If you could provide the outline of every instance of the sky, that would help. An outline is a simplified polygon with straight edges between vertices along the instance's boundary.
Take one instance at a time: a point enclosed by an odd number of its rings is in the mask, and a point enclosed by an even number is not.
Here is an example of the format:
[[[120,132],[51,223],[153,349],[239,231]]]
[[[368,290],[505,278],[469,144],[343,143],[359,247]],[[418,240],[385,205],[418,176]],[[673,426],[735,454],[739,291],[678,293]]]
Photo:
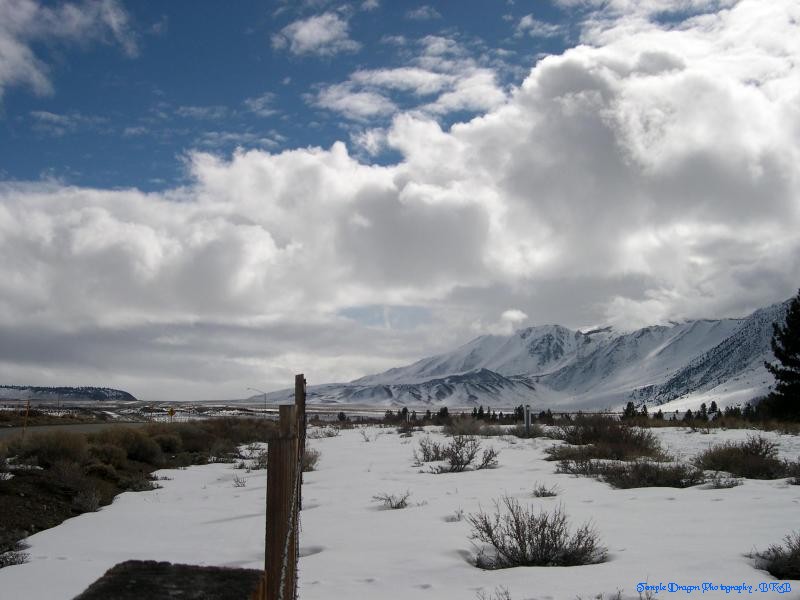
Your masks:
[[[690,319],[736,317],[792,296],[800,285],[800,9],[795,0],[471,0],[435,3],[331,0],[208,2],[0,0],[0,383],[22,385],[92,385],[118,387],[148,401],[235,398],[292,386],[294,373],[304,372],[310,384],[349,380],[453,348],[481,334],[508,334],[520,327],[556,323],[577,329],[607,324],[623,330]]]

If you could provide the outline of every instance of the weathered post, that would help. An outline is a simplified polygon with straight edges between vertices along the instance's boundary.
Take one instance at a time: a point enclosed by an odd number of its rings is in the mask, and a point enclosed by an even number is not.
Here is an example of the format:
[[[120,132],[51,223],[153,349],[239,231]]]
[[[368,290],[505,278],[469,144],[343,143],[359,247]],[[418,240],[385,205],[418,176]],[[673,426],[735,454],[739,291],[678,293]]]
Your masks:
[[[303,373],[295,376],[295,402],[297,423],[298,453],[301,465],[304,459],[305,452],[306,432],[307,421],[306,414],[306,381]],[[300,476],[300,488],[298,491],[298,499],[297,504],[298,510],[302,510],[302,481],[303,475],[301,471]]]
[[[525,405],[524,410],[524,416],[525,432],[528,437],[530,435],[531,425],[531,410],[530,405]]]
[[[276,438],[269,440],[267,472],[266,527],[265,554],[266,600],[296,600],[297,535],[298,515],[296,508],[300,484],[300,462],[298,452],[298,431],[297,408],[293,405],[280,405],[279,410],[279,432]]]

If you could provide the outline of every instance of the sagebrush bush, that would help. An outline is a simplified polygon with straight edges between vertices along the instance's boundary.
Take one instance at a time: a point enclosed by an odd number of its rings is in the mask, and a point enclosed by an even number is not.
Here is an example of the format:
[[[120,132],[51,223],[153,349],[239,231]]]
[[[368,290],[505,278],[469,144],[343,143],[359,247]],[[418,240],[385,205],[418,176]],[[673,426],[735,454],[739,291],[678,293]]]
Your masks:
[[[172,433],[165,433],[152,436],[152,438],[159,446],[162,452],[168,454],[177,454],[182,451],[182,441],[179,435]]]
[[[90,448],[90,455],[100,462],[110,465],[117,469],[121,469],[125,467],[127,463],[127,452],[122,448],[113,444],[107,443],[93,444]]]
[[[23,564],[29,561],[30,554],[24,551],[28,546],[21,542],[15,542],[9,551],[0,553],[0,569],[5,567]]]
[[[754,479],[773,479],[786,476],[787,464],[778,459],[777,445],[763,437],[750,435],[746,441],[737,443],[729,442],[713,446],[696,457],[695,464],[700,468],[705,470],[724,471],[736,476]]]
[[[393,510],[406,508],[408,505],[408,500],[411,495],[410,491],[407,491],[401,494],[394,494],[382,493],[373,496],[373,500],[383,503],[385,507]]]
[[[532,492],[532,496],[537,498],[550,497],[554,497],[558,495],[558,488],[555,486],[548,487],[542,483],[535,484]]]
[[[483,427],[483,422],[471,417],[456,417],[458,418],[453,418],[443,426],[442,433],[449,436],[474,436],[481,435],[481,431]]]
[[[477,470],[497,467],[498,451],[491,447],[483,449],[479,440],[474,436],[455,435],[448,443],[438,443],[427,437],[420,439],[418,449],[413,450],[414,465],[420,465],[427,462],[445,462],[445,464],[432,467],[430,472],[439,474],[462,472],[469,469]]]
[[[482,511],[467,517],[473,528],[471,538],[489,546],[489,550],[480,547],[475,564],[483,569],[497,569],[524,566],[575,566],[604,562],[608,552],[600,543],[597,533],[588,522],[571,534],[566,515],[560,505],[552,512],[541,511],[537,514],[530,508],[524,508],[516,499],[506,496],[496,503],[493,515]]]
[[[302,459],[302,472],[310,472],[316,470],[318,464],[321,457],[321,452],[316,449],[306,447]]]
[[[45,468],[49,468],[58,461],[63,461],[81,464],[88,458],[88,446],[85,436],[81,434],[62,431],[52,431],[48,432],[36,433],[26,440],[19,452],[20,457],[26,459],[36,459],[39,465]]]
[[[445,459],[443,448],[444,448],[443,444],[436,442],[429,437],[425,437],[418,440],[418,449],[414,449],[413,456],[415,464],[420,465],[423,463],[440,461]]]
[[[121,448],[125,451],[127,459],[155,466],[162,464],[163,456],[160,446],[144,432],[137,429],[126,427],[118,427],[103,430],[89,436],[90,441],[97,446],[110,445]]]
[[[701,484],[705,481],[702,471],[687,465],[676,463],[663,463],[641,460],[630,462],[605,462],[593,460],[565,460],[560,462],[556,469],[557,473],[565,473],[596,478],[617,488],[624,489],[642,487],[670,487],[683,488]]]
[[[541,425],[534,423],[532,423],[528,432],[523,424],[520,424],[513,427],[508,430],[508,434],[519,438],[528,439],[543,437],[545,436],[545,432]]]
[[[755,553],[752,557],[756,559],[756,564],[757,568],[766,570],[772,575],[780,580],[796,580],[800,579],[800,532],[794,532],[787,535],[784,539],[784,545],[773,545],[765,551],[760,553]]]
[[[118,481],[119,477],[117,472],[113,465],[100,462],[93,462],[84,467],[84,472],[87,476],[94,477],[112,482]]]
[[[664,453],[658,440],[652,432],[611,418],[591,416],[578,418],[571,424],[558,426],[551,436],[573,446],[581,446],[581,448],[571,448],[567,446],[555,446],[547,450],[549,460],[586,460],[591,458],[615,460],[627,460],[639,457],[664,458]]]

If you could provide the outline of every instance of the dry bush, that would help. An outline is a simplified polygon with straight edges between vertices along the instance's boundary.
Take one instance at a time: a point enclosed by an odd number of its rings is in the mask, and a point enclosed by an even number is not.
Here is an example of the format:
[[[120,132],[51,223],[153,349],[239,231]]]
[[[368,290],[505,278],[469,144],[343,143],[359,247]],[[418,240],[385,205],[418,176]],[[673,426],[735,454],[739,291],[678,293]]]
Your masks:
[[[373,496],[373,501],[382,502],[386,508],[393,509],[393,510],[406,508],[408,505],[408,500],[411,495],[410,491],[406,491],[405,493],[396,495],[394,494],[383,493]]]
[[[111,466],[117,469],[121,469],[125,467],[127,463],[127,452],[122,448],[113,444],[108,443],[92,444],[89,450],[91,456],[100,462]]]
[[[543,437],[545,436],[545,432],[541,425],[535,423],[531,423],[530,430],[526,431],[524,424],[517,425],[509,429],[507,433],[518,438],[529,439]]]
[[[316,449],[306,447],[302,459],[302,472],[310,472],[316,470],[319,460],[321,456],[321,452]]]
[[[469,469],[474,470],[493,468],[497,466],[498,451],[491,447],[483,450],[479,440],[474,436],[455,435],[447,444],[441,444],[434,441],[428,436],[419,440],[419,448],[415,450],[413,455],[416,466],[428,462],[445,462],[446,464],[431,467],[430,472],[440,474],[462,472]]]
[[[433,462],[440,461],[445,459],[444,452],[444,445],[436,442],[427,436],[418,440],[419,448],[414,450],[413,455],[414,461],[417,466],[427,462]]]
[[[5,567],[23,564],[29,561],[30,554],[24,551],[28,546],[21,542],[15,542],[8,551],[0,553],[0,569]]]
[[[781,545],[773,545],[765,551],[760,553],[756,553],[750,556],[756,559],[756,564],[757,568],[766,570],[772,575],[780,580],[796,580],[800,579],[800,532],[794,532],[787,535],[784,539],[785,546]]]
[[[575,566],[604,562],[608,551],[601,545],[597,534],[588,522],[576,530],[574,534],[570,534],[567,518],[560,506],[551,513],[542,511],[537,514],[530,508],[525,508],[515,499],[506,496],[495,502],[495,514],[488,514],[482,511],[467,517],[473,528],[472,539],[490,546],[491,550],[480,549],[475,563],[478,567],[486,569],[497,569],[524,566]]]
[[[608,483],[614,487],[622,489],[645,487],[669,487],[684,488],[704,483],[705,479],[702,471],[683,464],[668,464],[642,460],[631,462],[606,462],[590,460],[576,461],[565,460],[559,463],[556,472],[592,477]]]
[[[127,427],[120,427],[106,429],[94,434],[90,434],[89,439],[95,446],[112,445],[121,448],[125,451],[127,459],[155,466],[161,465],[163,461],[162,451],[159,445],[143,431]]]
[[[81,464],[88,458],[88,444],[84,435],[62,431],[53,431],[35,434],[26,440],[17,454],[24,459],[36,459],[39,465],[45,468],[49,468],[58,461],[63,461]]]
[[[723,475],[716,473],[707,479],[710,489],[728,489],[742,485],[742,479]]]
[[[307,439],[319,439],[336,437],[340,435],[340,428],[332,426],[328,426],[324,427],[313,427],[308,429],[306,435]]]
[[[442,433],[449,436],[474,436],[481,435],[481,431],[483,427],[483,423],[475,418],[469,417],[457,417],[451,419],[450,422],[443,426]]]
[[[233,487],[237,488],[241,488],[246,487],[247,481],[244,477],[241,477],[237,475],[239,474],[234,474],[233,481],[232,480],[233,486]]]
[[[542,483],[534,484],[534,488],[532,492],[532,496],[537,498],[548,497],[554,497],[558,495],[559,490],[556,486],[548,487]]]
[[[735,443],[729,442],[711,447],[696,457],[695,462],[697,467],[705,470],[724,471],[736,476],[757,479],[773,479],[787,476],[787,464],[779,459],[777,455],[777,445],[763,437],[750,435],[745,442]]]
[[[638,457],[665,458],[662,448],[655,435],[649,430],[635,427],[614,419],[599,416],[579,417],[574,423],[557,427],[552,436],[574,446],[582,446],[576,449],[563,446],[557,446],[547,450],[549,460],[587,460],[591,458],[617,460],[627,460]]]

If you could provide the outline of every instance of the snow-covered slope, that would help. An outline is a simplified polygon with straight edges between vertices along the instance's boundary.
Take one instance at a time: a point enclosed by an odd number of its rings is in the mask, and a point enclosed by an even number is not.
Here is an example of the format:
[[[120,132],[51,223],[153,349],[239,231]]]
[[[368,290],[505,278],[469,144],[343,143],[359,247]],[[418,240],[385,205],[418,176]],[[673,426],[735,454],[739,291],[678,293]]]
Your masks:
[[[525,403],[557,409],[585,409],[618,407],[629,401],[652,406],[677,402],[688,407],[713,397],[720,406],[740,402],[765,393],[772,381],[762,362],[772,359],[770,344],[773,322],[783,320],[789,301],[758,310],[744,319],[706,319],[648,327],[631,332],[616,332],[609,327],[581,333],[555,324],[526,328],[507,336],[490,335],[477,338],[451,352],[423,359],[407,366],[364,377],[349,383],[312,386],[309,390],[309,402],[419,406],[423,405],[467,406],[478,404],[507,407]],[[285,401],[291,394],[289,390],[269,395],[273,401]]]

